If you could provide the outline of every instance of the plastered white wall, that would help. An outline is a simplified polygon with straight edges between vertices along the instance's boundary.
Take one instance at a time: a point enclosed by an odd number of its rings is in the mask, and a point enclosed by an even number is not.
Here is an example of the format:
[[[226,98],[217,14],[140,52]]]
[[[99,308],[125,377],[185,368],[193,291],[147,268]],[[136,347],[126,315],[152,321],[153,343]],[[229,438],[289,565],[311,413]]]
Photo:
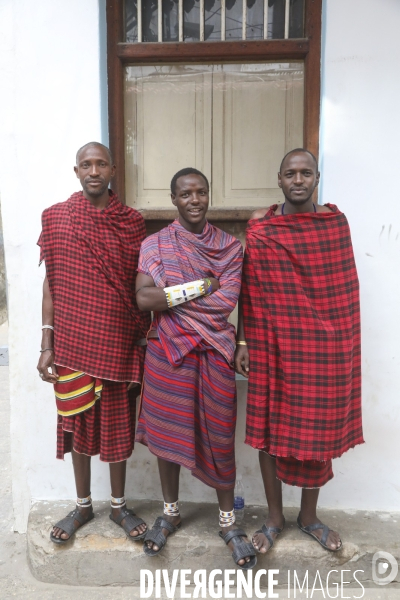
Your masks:
[[[363,370],[363,395],[365,444],[334,462],[336,477],[321,496],[321,504],[374,509],[400,510],[400,384],[400,318],[399,314],[400,280],[400,206],[397,182],[398,166],[398,141],[400,129],[400,81],[398,75],[398,62],[400,54],[400,3],[395,0],[326,0],[324,22],[323,88],[321,141],[322,171],[322,201],[337,203],[349,218],[361,286]]]
[[[24,532],[31,500],[71,498],[75,495],[70,457],[64,462],[55,460],[55,431],[56,417],[52,388],[41,382],[36,372],[40,337],[43,266],[39,269],[36,243],[40,230],[40,212],[46,207],[67,197],[79,187],[72,170],[76,148],[91,139],[101,139],[102,107],[105,92],[100,77],[100,45],[98,0],[64,0],[33,3],[28,0],[4,0],[0,4],[0,111],[0,183],[9,295],[12,452],[15,529]],[[400,415],[398,392],[400,321],[398,317],[400,225],[396,183],[396,149],[399,126],[400,86],[398,76],[400,6],[397,0],[328,0],[325,5],[323,47],[323,81],[321,139],[321,201],[337,203],[350,220],[362,289],[365,446],[357,448],[334,462],[335,479],[321,492],[320,504],[327,507],[396,510],[400,505],[399,433]],[[248,503],[264,503],[256,452],[243,445],[245,384],[240,383],[237,441],[237,463],[244,477]],[[155,459],[141,446],[129,462],[127,496],[161,498]],[[183,471],[180,498],[213,501],[216,494]],[[108,467],[93,459],[92,492],[96,500],[109,497]],[[298,504],[299,491],[285,486],[285,504]]]
[[[73,172],[75,151],[91,139],[100,139],[99,17],[97,0],[73,0],[32,2],[28,0],[3,0],[0,4],[0,104],[0,184],[8,284],[9,316],[10,376],[13,486],[15,528],[24,531],[31,500],[35,498],[72,497],[70,469],[54,461],[55,427],[56,420],[51,388],[42,384],[36,371],[41,331],[41,292],[44,270],[38,268],[38,248],[36,244],[40,230],[40,216],[43,209],[56,202],[64,200],[80,186]]]

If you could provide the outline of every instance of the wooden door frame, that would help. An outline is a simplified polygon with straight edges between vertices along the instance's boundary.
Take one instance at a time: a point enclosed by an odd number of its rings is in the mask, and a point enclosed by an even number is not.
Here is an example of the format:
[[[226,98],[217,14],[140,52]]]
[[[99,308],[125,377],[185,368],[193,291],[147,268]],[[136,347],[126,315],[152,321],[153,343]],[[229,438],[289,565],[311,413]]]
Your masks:
[[[142,43],[127,44],[123,42],[124,36],[124,0],[107,0],[106,6],[107,16],[107,49],[109,136],[110,148],[118,169],[112,186],[125,203],[124,71],[125,66],[145,63],[200,62],[294,60],[304,60],[305,75],[304,106],[304,146],[318,157],[319,145],[320,100],[321,78],[321,40],[322,0],[305,0],[305,38],[299,39],[239,41]],[[247,220],[249,210],[219,209],[212,212],[214,220]],[[153,218],[169,218],[166,211],[148,210],[146,216]]]

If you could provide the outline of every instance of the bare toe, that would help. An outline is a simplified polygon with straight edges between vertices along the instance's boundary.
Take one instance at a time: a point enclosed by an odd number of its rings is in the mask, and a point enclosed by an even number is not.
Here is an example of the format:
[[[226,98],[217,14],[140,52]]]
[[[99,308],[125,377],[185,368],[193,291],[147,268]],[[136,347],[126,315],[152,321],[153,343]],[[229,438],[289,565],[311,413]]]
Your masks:
[[[327,543],[332,549],[336,549],[340,547],[341,543],[340,535],[336,532],[331,530],[328,536]]]
[[[130,536],[135,537],[139,536],[137,535],[142,535],[147,529],[147,525],[143,524],[141,524],[135,528],[130,532]]]

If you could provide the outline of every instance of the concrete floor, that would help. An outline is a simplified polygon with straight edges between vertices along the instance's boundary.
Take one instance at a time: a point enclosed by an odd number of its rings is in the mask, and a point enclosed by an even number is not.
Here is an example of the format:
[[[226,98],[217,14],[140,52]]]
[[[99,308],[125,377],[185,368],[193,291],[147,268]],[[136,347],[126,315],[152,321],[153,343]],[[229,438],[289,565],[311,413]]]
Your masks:
[[[216,507],[185,503],[182,511],[185,518],[185,528],[172,537],[162,555],[152,560],[144,557],[140,544],[133,544],[126,540],[121,530],[109,521],[107,507],[103,502],[95,505],[96,519],[80,531],[71,544],[61,548],[56,547],[47,539],[51,524],[71,508],[64,503],[38,503],[32,508],[27,536],[14,533],[12,526],[11,472],[9,418],[8,368],[1,365],[0,370],[0,521],[0,599],[18,598],[30,599],[120,600],[141,598],[138,582],[140,569],[166,569],[171,574],[173,569],[233,569],[233,563],[226,548],[216,535],[214,521]],[[358,512],[320,511],[323,519],[341,532],[344,542],[343,550],[335,554],[329,553],[295,527],[296,510],[289,508],[286,512],[288,525],[268,557],[259,557],[258,569],[279,569],[277,593],[279,598],[289,598],[287,587],[288,571],[296,571],[299,581],[303,581],[306,571],[309,575],[309,592],[290,593],[292,598],[362,597],[367,599],[400,600],[400,571],[395,582],[385,586],[376,586],[371,579],[372,556],[378,550],[389,552],[400,562],[400,513],[392,514]],[[244,525],[250,533],[260,525],[265,508],[248,507]],[[342,570],[344,581],[353,581],[352,585],[337,592],[331,589],[329,597],[326,590],[326,574],[333,570],[330,581],[340,580]],[[140,513],[151,522],[161,508],[156,502],[146,503],[141,502]],[[325,591],[311,590],[318,572]],[[354,572],[359,569],[357,576],[364,586],[364,591],[354,580]],[[261,580],[262,590],[269,597],[263,582],[267,580],[264,574]],[[176,599],[183,597],[178,589],[172,597]],[[5,337],[4,327],[0,327],[0,340]],[[200,597],[225,597],[217,593]],[[162,588],[161,598],[168,597]],[[91,582],[89,587],[81,584]],[[230,597],[240,597],[233,593]]]

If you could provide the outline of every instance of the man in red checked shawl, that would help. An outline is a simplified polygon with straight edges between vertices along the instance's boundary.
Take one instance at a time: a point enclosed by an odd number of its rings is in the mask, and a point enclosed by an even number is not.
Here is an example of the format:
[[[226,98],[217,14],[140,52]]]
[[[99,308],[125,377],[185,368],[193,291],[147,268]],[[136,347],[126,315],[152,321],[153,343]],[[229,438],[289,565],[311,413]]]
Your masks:
[[[243,254],[240,242],[206,221],[209,198],[208,179],[196,169],[188,168],[177,172],[171,182],[171,200],[178,210],[178,219],[166,228],[146,239],[141,248],[136,285],[138,306],[141,310],[154,311],[154,319],[148,338],[141,409],[136,439],[147,446],[157,457],[164,501],[164,515],[157,519],[145,538],[144,551],[149,557],[158,554],[165,545],[168,535],[174,533],[181,524],[178,500],[180,467],[187,467],[197,479],[216,490],[220,508],[220,535],[231,550],[235,563],[244,569],[254,568],[256,562],[254,548],[246,539],[246,533],[235,526],[234,503],[235,468],[234,439],[236,419],[236,393],[233,363],[235,344],[235,328],[227,319],[236,306],[240,290]]]
[[[100,453],[100,460],[110,463],[111,497],[111,519],[123,527],[129,539],[136,540],[144,538],[147,528],[142,519],[127,510],[124,496],[126,461],[134,450],[135,400],[142,377],[145,338],[150,322],[148,316],[140,313],[135,302],[134,291],[140,245],[145,237],[145,225],[142,216],[135,210],[123,205],[108,186],[116,171],[109,150],[101,144],[93,142],[85,145],[77,153],[75,171],[84,191],[73,194],[66,202],[59,203],[45,210],[42,216],[42,232],[38,243],[41,248],[41,261],[45,261],[46,273],[43,290],[43,306],[42,349],[37,371],[43,380],[54,384],[58,414],[57,435],[57,458],[63,459],[66,452],[71,452],[77,493],[77,508],[53,527],[49,538],[55,543],[64,544],[75,534],[76,530],[94,517],[91,501],[90,457]]]
[[[303,488],[300,511],[297,522],[300,529],[313,537],[327,550],[336,551],[343,547],[339,534],[320,522],[316,512],[319,489],[333,477],[332,460],[363,441],[361,417],[361,378],[359,288],[348,223],[344,214],[334,205],[316,205],[311,198],[320,178],[315,157],[303,148],[288,153],[283,159],[278,177],[278,183],[285,197],[285,203],[254,211],[247,230],[243,282],[235,364],[238,372],[249,378],[246,443],[259,450],[259,459],[269,510],[267,521],[254,535],[253,543],[258,552],[267,553],[284,526],[281,482]]]

